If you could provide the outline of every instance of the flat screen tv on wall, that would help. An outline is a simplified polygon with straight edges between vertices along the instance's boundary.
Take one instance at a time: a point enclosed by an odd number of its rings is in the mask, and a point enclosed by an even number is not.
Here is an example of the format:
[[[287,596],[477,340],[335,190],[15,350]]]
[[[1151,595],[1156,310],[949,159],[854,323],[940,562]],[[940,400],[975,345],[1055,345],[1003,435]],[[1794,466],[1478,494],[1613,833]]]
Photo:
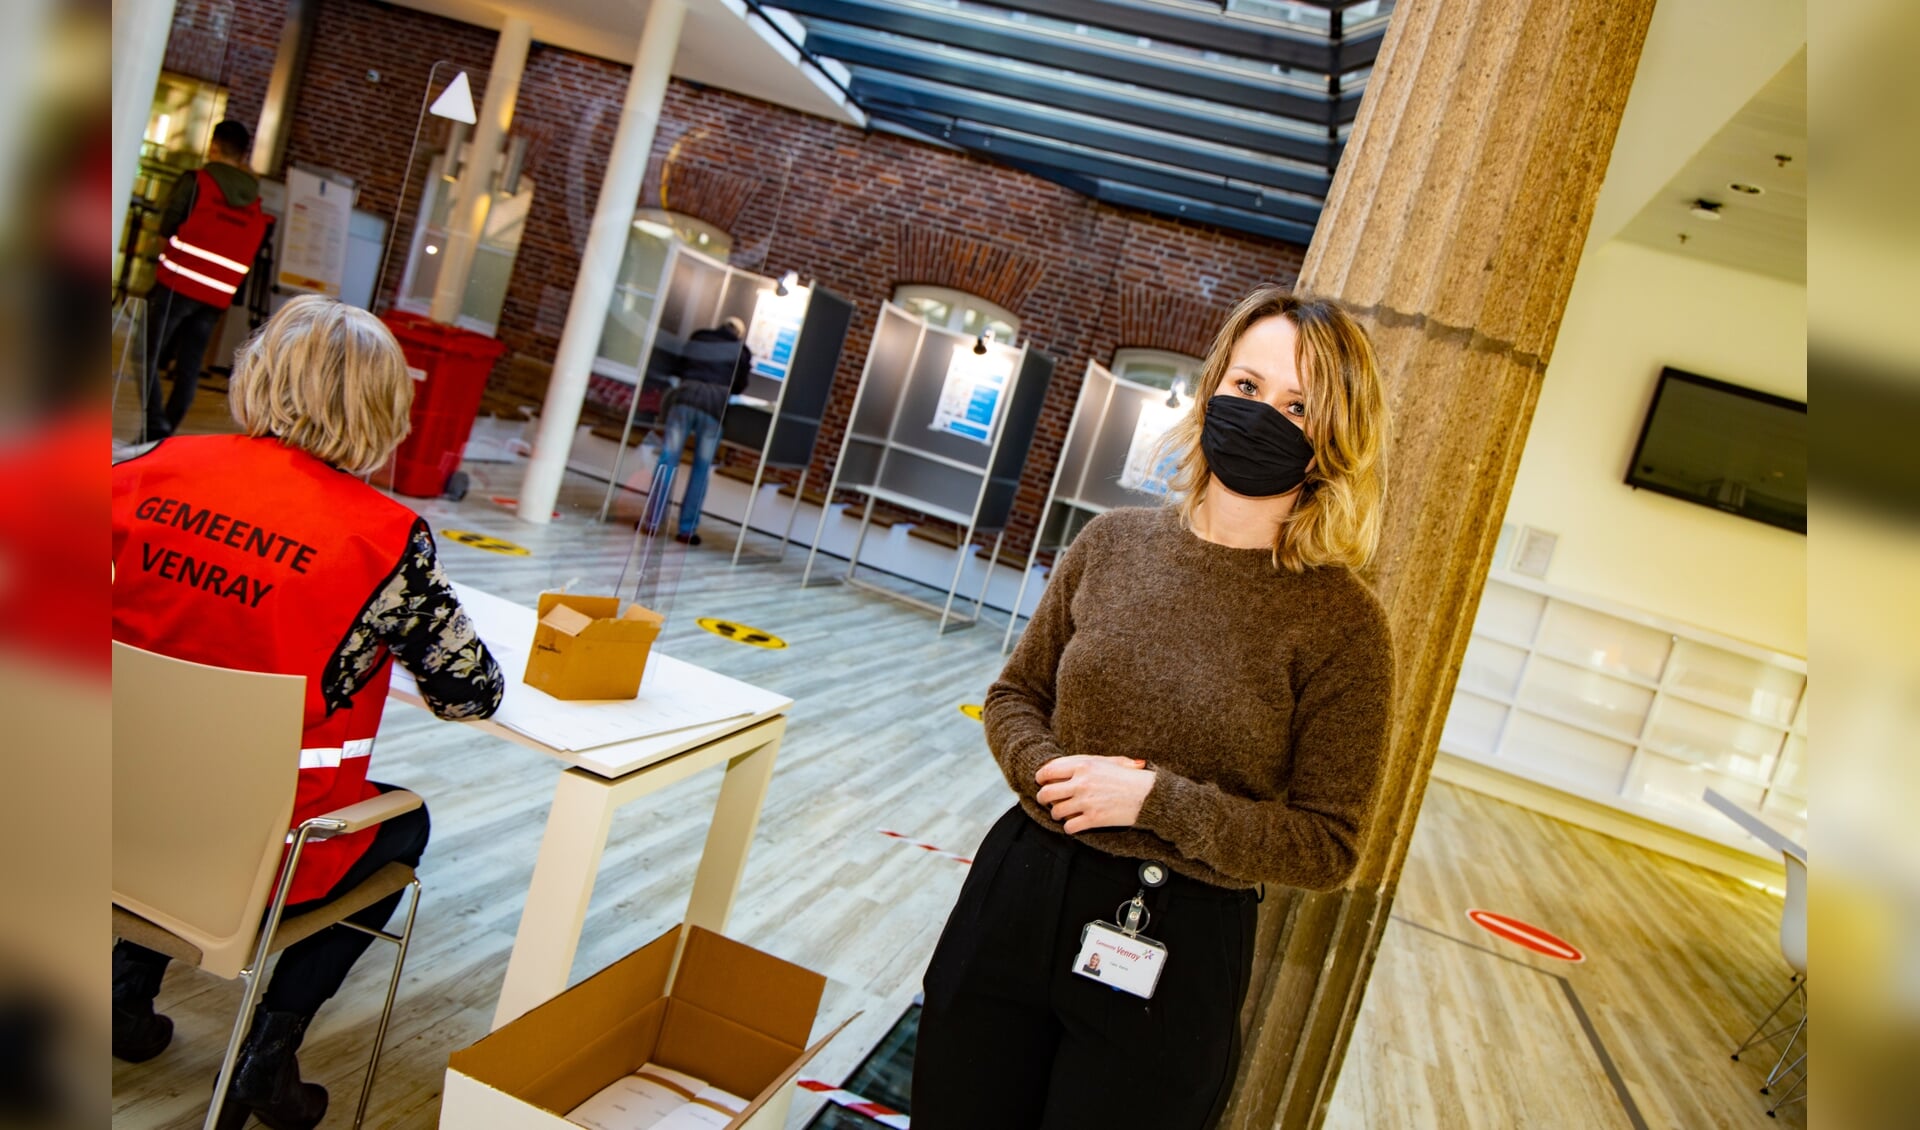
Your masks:
[[[1807,527],[1807,403],[1746,388],[1669,367],[1664,368],[1626,476],[1626,484],[1804,534]]]

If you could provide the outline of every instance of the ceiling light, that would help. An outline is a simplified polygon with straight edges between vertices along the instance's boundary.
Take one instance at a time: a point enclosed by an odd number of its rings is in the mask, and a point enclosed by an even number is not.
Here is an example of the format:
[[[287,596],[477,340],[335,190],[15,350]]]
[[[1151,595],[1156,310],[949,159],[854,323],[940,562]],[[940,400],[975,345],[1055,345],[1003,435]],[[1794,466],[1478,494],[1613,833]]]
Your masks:
[[[977,336],[972,351],[974,355],[985,355],[987,352],[984,336]]]
[[[1747,195],[1754,196],[1763,195],[1764,189],[1758,186],[1734,181],[1727,186],[1733,191]]]
[[[1720,202],[1712,201],[1702,198],[1692,202],[1689,208],[1690,214],[1695,217],[1703,220],[1716,221],[1721,218],[1721,210],[1723,206]]]
[[[786,297],[798,283],[797,271],[789,270],[782,275],[777,284],[775,292],[777,297]]]

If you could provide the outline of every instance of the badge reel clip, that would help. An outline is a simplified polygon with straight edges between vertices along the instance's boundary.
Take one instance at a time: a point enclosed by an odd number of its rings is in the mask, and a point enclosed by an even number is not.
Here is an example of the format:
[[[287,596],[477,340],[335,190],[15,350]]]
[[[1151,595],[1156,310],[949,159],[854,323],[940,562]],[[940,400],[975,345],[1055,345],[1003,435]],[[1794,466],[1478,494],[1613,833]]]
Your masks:
[[[1140,933],[1152,920],[1145,903],[1146,890],[1163,887],[1170,877],[1164,865],[1151,860],[1139,864],[1140,888],[1132,899],[1117,907],[1114,924],[1099,919],[1084,926],[1080,946],[1074,962],[1074,973],[1145,999],[1151,999],[1168,958],[1167,946]]]

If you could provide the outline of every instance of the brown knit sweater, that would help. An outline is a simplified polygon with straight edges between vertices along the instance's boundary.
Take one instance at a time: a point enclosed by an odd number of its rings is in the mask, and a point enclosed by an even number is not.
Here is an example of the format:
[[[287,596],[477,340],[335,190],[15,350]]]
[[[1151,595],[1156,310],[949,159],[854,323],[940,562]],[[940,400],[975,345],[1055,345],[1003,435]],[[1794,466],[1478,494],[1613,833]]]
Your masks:
[[[1147,760],[1157,777],[1133,828],[1084,831],[1077,839],[1118,857],[1160,859],[1179,872],[1215,885],[1245,888],[1264,882],[1321,890],[1337,887],[1351,875],[1374,808],[1385,753],[1394,664],[1386,616],[1371,592],[1345,567],[1321,567],[1298,574],[1274,570],[1269,549],[1229,549],[1191,534],[1171,508],[1110,511],[1087,525],[1057,565],[1025,635],[986,698],[984,720],[992,751],[1029,816],[1056,832],[1061,827],[1036,800],[1035,772],[1048,760],[1068,754],[1120,755]]]

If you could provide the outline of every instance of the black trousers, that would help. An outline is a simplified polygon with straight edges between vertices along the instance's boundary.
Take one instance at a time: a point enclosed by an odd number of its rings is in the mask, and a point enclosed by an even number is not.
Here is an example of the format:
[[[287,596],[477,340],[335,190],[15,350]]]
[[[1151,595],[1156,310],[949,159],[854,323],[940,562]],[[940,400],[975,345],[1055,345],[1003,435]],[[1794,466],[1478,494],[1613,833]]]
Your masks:
[[[1142,933],[1168,945],[1167,964],[1151,1001],[1142,999],[1071,972],[1084,925],[1093,920],[1114,921],[1117,909],[1138,891],[1138,861],[1112,857],[1038,825],[1017,806],[998,820],[983,842],[926,973],[910,1108],[916,1130],[1079,1130],[1202,1130],[1215,1124],[1231,1086],[1240,1048],[1238,1014],[1248,987],[1257,907],[1255,892],[1222,889],[1177,875],[1146,897],[1151,920]]]
[[[268,1011],[287,1011],[310,1017],[338,991],[353,965],[374,940],[371,936],[336,924],[282,952],[263,1000]],[[398,862],[417,867],[430,837],[430,820],[425,805],[379,825],[374,840],[366,852],[322,898],[287,905],[283,919],[319,907],[348,892],[388,863]],[[150,983],[157,987],[169,956],[124,940],[116,943],[115,961],[129,961],[153,970]],[[406,893],[404,889],[350,916],[347,921],[377,929],[384,927]],[[395,786],[374,783],[384,793]]]
[[[155,285],[148,296],[145,387],[146,439],[163,438],[178,427],[191,405],[210,341],[224,310],[173,291],[164,285]],[[161,399],[160,373],[169,360],[173,366],[173,387],[163,407]]]

